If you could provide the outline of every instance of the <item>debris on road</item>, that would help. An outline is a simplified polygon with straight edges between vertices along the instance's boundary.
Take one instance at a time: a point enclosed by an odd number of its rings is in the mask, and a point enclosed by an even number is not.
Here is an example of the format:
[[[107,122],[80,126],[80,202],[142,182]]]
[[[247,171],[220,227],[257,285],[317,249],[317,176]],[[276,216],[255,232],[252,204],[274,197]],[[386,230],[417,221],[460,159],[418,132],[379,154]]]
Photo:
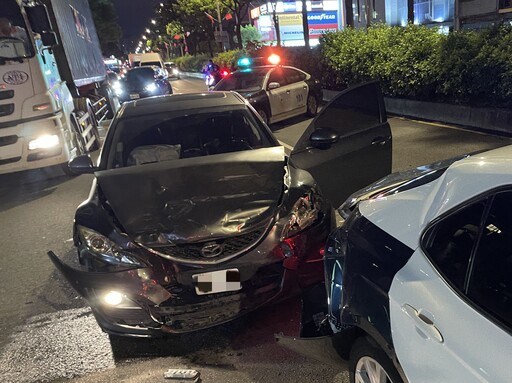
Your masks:
[[[189,382],[198,383],[200,382],[200,375],[199,371],[191,369],[170,369],[164,373],[164,378],[166,379],[170,379]]]

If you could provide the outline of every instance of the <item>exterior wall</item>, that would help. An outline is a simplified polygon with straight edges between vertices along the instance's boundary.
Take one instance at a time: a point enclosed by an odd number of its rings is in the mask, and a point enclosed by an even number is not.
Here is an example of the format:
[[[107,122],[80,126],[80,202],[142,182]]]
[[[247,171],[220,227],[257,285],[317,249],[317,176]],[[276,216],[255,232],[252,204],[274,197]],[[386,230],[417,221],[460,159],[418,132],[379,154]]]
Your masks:
[[[460,16],[463,17],[475,16],[489,13],[493,12],[497,12],[498,8],[498,4],[499,0],[467,0],[465,1],[460,1]]]

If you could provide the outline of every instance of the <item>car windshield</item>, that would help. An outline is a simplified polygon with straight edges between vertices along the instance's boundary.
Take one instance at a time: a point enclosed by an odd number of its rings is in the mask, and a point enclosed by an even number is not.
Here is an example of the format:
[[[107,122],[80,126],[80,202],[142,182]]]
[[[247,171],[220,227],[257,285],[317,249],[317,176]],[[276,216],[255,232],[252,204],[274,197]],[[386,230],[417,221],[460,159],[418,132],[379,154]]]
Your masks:
[[[265,77],[268,72],[268,69],[262,69],[256,70],[248,69],[246,70],[238,71],[233,73],[227,77],[222,80],[215,88],[215,90],[224,91],[229,91],[233,90],[238,91],[255,91],[263,89],[263,84]]]
[[[275,145],[259,121],[244,107],[237,109],[230,108],[226,110],[208,109],[169,112],[122,119],[114,126],[112,139],[109,144],[106,167],[110,169],[171,160],[241,151],[270,147]]]
[[[127,81],[132,82],[142,82],[153,81],[154,77],[154,70],[151,68],[137,68],[129,71],[126,76]]]
[[[28,35],[26,25],[20,10],[20,7],[15,0],[2,0],[2,5],[0,8],[0,59],[16,59],[30,57],[34,55],[32,44]]]
[[[161,63],[158,61],[149,61],[145,62],[141,62],[140,66],[161,66]]]

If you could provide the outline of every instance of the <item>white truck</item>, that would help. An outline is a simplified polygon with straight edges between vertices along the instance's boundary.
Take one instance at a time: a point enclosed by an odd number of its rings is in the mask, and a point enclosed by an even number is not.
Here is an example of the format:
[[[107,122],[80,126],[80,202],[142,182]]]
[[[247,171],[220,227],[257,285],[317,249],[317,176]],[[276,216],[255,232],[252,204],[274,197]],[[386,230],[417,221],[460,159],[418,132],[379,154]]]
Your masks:
[[[64,171],[68,173],[67,162],[76,156],[93,150],[99,147],[98,123],[114,113],[117,103],[106,81],[106,69],[87,0],[1,0],[0,13],[0,174],[61,164]]]

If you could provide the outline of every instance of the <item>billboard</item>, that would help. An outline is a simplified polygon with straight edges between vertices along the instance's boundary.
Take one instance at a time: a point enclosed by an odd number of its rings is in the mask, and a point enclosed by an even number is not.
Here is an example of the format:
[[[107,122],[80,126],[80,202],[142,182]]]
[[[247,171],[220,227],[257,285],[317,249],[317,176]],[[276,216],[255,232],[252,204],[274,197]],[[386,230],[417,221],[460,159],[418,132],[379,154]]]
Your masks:
[[[279,21],[279,25],[281,40],[285,41],[294,40],[302,40],[304,39],[302,19],[302,13],[288,13],[286,14],[278,14]]]
[[[338,11],[325,11],[323,12],[309,12],[307,17],[308,21],[309,31],[309,38],[314,39],[318,38],[323,34],[329,32],[333,32],[338,30]]]

